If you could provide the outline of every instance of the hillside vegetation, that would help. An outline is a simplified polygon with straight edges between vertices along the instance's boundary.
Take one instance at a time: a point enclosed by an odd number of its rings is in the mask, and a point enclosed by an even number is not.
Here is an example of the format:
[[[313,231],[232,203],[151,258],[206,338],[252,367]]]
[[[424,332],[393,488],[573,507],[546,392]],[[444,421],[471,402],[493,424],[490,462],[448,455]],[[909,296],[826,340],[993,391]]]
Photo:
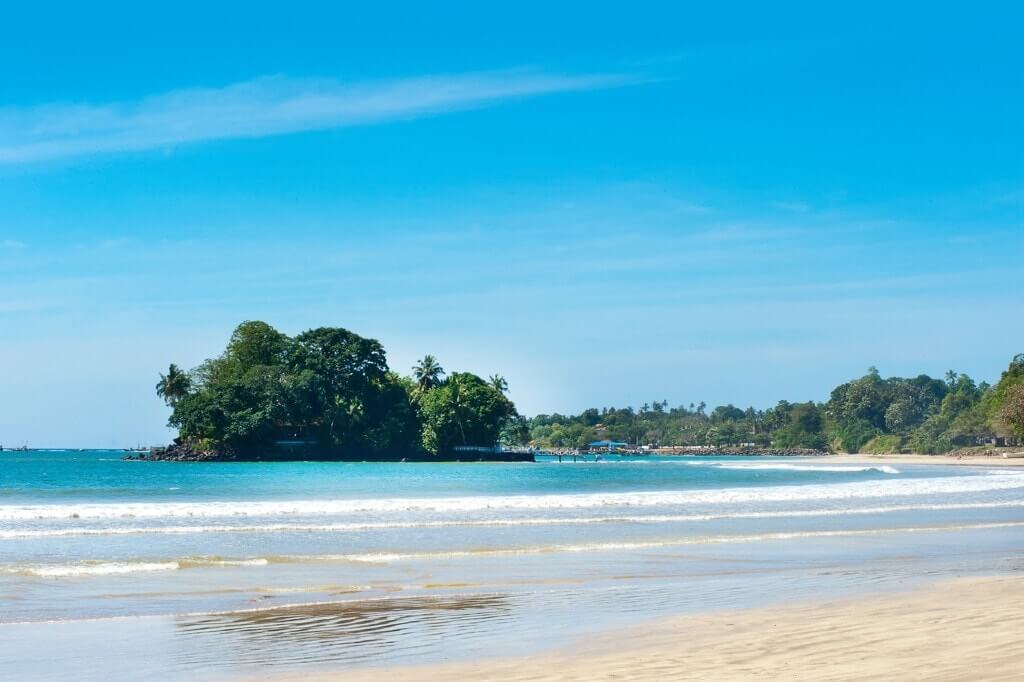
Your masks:
[[[709,409],[704,402],[670,407],[666,401],[656,401],[637,408],[591,408],[577,415],[538,415],[528,421],[530,439],[540,447],[561,448],[583,447],[592,441],[607,440],[650,446],[724,446],[745,443],[786,448],[814,448],[847,451],[938,453],[994,441],[1015,444],[1024,439],[1024,353],[1015,357],[994,387],[950,370],[942,380],[923,375],[911,378],[883,377],[872,367],[864,376],[834,387],[827,402],[792,403],[783,400],[767,410],[741,409],[731,404]]]
[[[828,449],[842,451],[939,453],[989,442],[1020,443],[1024,436],[1024,354],[1015,356],[996,384],[978,383],[965,374],[949,371],[942,380],[928,376],[882,378],[876,369],[834,388],[827,403],[782,401],[765,410],[724,405],[709,409],[705,403],[669,407],[667,401],[656,401],[637,408],[590,408],[577,415],[542,414],[526,420],[506,395],[508,384],[498,374],[486,380],[469,372],[446,374],[433,356],[426,355],[407,377],[389,369],[381,343],[341,328],[317,328],[289,337],[264,322],[250,321],[237,326],[223,353],[186,373],[172,363],[156,389],[172,409],[169,424],[179,430],[179,444],[195,450],[222,453],[288,451],[324,455],[366,456],[448,452],[461,446],[489,447],[499,442],[545,448],[582,448],[595,441],[610,440],[637,446],[732,446],[750,444],[763,447]]]

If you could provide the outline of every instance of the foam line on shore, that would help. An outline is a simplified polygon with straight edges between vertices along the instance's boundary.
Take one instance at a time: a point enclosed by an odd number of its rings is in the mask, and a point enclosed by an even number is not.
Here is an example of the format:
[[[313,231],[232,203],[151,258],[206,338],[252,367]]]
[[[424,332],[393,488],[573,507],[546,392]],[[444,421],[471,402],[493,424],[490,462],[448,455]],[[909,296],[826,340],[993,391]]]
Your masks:
[[[831,465],[799,464],[776,462],[765,463],[677,460],[655,459],[615,459],[589,460],[580,455],[578,460],[572,459],[573,455],[563,455],[563,461],[549,459],[541,460],[548,464],[567,464],[617,466],[646,465],[659,465],[735,469],[754,469],[808,472],[841,473],[859,473],[874,472],[890,474],[900,474],[900,470],[888,465]]]
[[[30,539],[85,536],[164,535],[215,533],[248,533],[311,532],[335,533],[411,529],[438,529],[468,527],[502,527],[612,524],[646,524],[695,522],[744,519],[804,518],[895,513],[917,511],[945,511],[1014,508],[1024,507],[1024,500],[997,502],[899,505],[857,508],[790,510],[709,514],[660,514],[581,517],[546,517],[499,519],[415,521],[302,524],[276,523],[260,525],[130,526],[95,528],[68,528],[0,530],[0,539]]]
[[[79,577],[95,577],[198,568],[262,567],[272,564],[293,564],[342,562],[380,564],[420,560],[443,560],[566,553],[630,551],[704,545],[746,543],[791,540],[868,536],[903,533],[947,532],[1024,527],[1022,521],[916,527],[903,527],[822,531],[798,531],[674,538],[661,540],[555,544],[520,547],[418,552],[373,552],[315,555],[279,555],[233,559],[217,557],[186,557],[178,560],[123,562],[84,561],[78,563],[6,567],[1,572],[48,578]]]
[[[655,549],[701,545],[742,543],[802,539],[868,536],[898,533],[943,532],[1024,527],[1024,522],[1001,522],[997,523],[966,524],[943,526],[837,530],[833,531],[805,531],[779,532],[744,535],[726,535],[663,540],[568,544],[500,549],[460,550],[448,552],[423,552],[401,553],[376,552],[334,555],[326,555],[319,560],[337,560],[364,563],[391,563],[401,561],[428,559],[451,559],[493,556],[511,556],[568,552],[632,551],[646,549]],[[271,561],[302,561],[301,557],[275,557]]]
[[[213,567],[257,567],[269,565],[269,560],[263,557],[238,559],[202,557],[189,557],[184,559],[163,561],[86,561],[64,564],[46,564],[23,566],[11,566],[0,569],[4,573],[47,578],[108,576],[169,571],[192,568]]]
[[[888,465],[868,466],[828,465],[815,465],[779,463],[717,462],[698,463],[688,462],[692,466],[711,466],[717,468],[747,470],[773,470],[807,472],[846,473],[862,473],[872,471],[894,475],[901,474],[900,470]]]

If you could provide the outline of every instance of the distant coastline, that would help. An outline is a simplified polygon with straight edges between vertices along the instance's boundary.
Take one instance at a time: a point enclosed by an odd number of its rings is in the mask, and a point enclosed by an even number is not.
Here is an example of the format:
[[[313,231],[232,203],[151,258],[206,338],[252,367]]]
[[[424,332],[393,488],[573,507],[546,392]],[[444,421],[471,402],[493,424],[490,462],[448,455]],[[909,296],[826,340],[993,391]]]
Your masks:
[[[352,462],[399,462],[418,463],[441,462],[535,462],[537,456],[588,459],[593,460],[607,454],[600,451],[577,451],[555,452],[543,450],[518,450],[487,452],[451,452],[436,454],[417,453],[405,455],[374,454],[370,455],[310,452],[306,453],[271,452],[257,453],[219,453],[212,451],[200,451],[173,445],[144,452],[135,451],[127,455],[125,459],[157,461],[198,462],[219,462],[294,461],[298,460]],[[672,448],[658,448],[641,455],[628,455],[632,457],[641,457],[651,455],[689,457],[733,456],[809,457],[830,455],[824,450],[801,448],[723,447],[694,449]]]
[[[447,374],[433,355],[424,356],[406,377],[389,368],[382,344],[340,327],[320,327],[290,337],[262,321],[245,321],[236,328],[222,353],[187,372],[172,363],[155,387],[172,411],[167,424],[179,431],[174,443],[145,457],[157,460],[190,461],[320,460],[353,461],[529,461],[533,452],[546,451],[577,456],[589,451],[632,455],[819,455],[836,452],[937,454],[1024,445],[1024,353],[1015,356],[994,386],[951,370],[943,377],[884,377],[872,366],[864,376],[834,387],[827,402],[780,402],[767,409],[701,403],[670,407],[665,399],[628,408],[591,408],[576,414],[521,415],[508,395],[508,382],[498,373],[485,379],[467,371]]]
[[[517,451],[490,453],[456,453],[433,455],[420,453],[409,455],[378,455],[368,456],[307,453],[302,455],[283,453],[260,454],[197,452],[171,446],[144,451],[134,450],[126,451],[125,459],[147,461],[193,462],[280,462],[296,461],[426,463],[459,462],[536,462],[538,457],[573,459],[592,461],[608,454],[595,451],[556,451],[538,450],[530,452]],[[662,448],[651,450],[648,455],[629,455],[630,459],[653,455],[667,457],[691,457],[696,458],[730,456],[771,457],[828,457],[856,464],[867,464],[882,461],[898,464],[938,464],[976,466],[1001,466],[1024,467],[1024,448],[975,448],[939,454],[897,453],[835,453],[822,450],[794,448],[723,447],[702,449]]]

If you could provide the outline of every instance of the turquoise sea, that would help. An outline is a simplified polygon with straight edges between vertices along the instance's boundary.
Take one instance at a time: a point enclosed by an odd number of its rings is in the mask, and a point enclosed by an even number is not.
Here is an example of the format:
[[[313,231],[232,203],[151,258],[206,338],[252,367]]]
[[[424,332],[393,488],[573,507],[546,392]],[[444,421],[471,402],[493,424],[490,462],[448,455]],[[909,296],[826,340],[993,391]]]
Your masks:
[[[916,582],[970,574],[1004,573],[1024,569],[1024,472],[1005,469],[922,465],[860,466],[829,458],[658,457],[507,464],[295,463],[189,463],[126,461],[121,451],[0,452],[0,679],[204,679],[517,654],[563,645],[594,632],[664,615],[904,588]]]

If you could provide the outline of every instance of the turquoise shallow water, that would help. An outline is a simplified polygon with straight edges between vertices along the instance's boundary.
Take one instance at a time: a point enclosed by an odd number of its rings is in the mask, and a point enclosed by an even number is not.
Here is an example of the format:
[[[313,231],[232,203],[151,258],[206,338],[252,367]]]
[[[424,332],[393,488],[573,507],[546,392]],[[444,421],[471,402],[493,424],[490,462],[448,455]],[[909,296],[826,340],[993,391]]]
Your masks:
[[[978,467],[845,465],[829,458],[659,458],[528,464],[263,463],[178,463],[125,461],[121,452],[0,452],[0,677],[99,678],[114,673],[128,677],[213,678],[259,669],[303,670],[533,651],[602,628],[661,615],[901,586],[943,576],[1020,570],[1024,565],[1024,473]]]
[[[235,500],[351,497],[372,498],[384,492],[414,497],[500,494],[504,495],[604,491],[661,490],[747,486],[884,478],[886,474],[878,468],[832,465],[814,460],[794,462],[784,457],[771,462],[739,457],[638,457],[628,458],[606,457],[587,466],[543,456],[542,467],[523,463],[475,465],[441,463],[424,466],[400,463],[271,462],[267,463],[193,463],[126,461],[122,451],[46,451],[28,452],[0,452],[3,470],[0,482],[0,503],[42,503],[204,500]],[[938,469],[926,474],[907,472],[903,476],[949,475]]]

